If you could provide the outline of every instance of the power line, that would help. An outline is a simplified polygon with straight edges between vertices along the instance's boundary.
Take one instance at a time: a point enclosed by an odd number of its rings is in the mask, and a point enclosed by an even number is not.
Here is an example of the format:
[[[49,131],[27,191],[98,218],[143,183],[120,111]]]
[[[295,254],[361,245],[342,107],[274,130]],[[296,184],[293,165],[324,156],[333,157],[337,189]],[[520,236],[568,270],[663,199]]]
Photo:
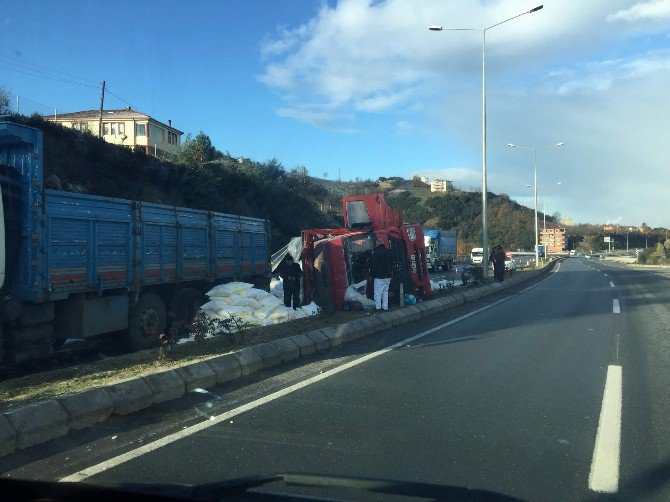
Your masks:
[[[19,69],[2,66],[1,68],[7,70],[12,71],[31,76],[48,79],[49,80],[63,82],[90,88],[94,88],[99,89],[100,87],[99,85],[95,86],[91,85],[55,77],[49,76],[45,74],[34,73],[30,73],[26,71],[19,70]],[[36,70],[29,70],[34,72]]]
[[[2,58],[15,65],[31,66],[39,68],[64,75],[81,80],[97,84],[97,82],[87,78],[82,77],[56,69],[33,63],[31,63],[20,58],[16,58],[8,55],[0,54],[0,58]],[[34,71],[34,69],[28,68]]]
[[[136,108],[133,105],[113,92],[108,89],[110,88],[106,88],[105,92],[115,97],[124,103],[132,108]]]
[[[29,62],[22,59],[9,56],[4,54],[0,54],[0,63],[12,65],[16,68],[4,66],[0,68],[30,76],[91,88],[100,89],[101,85],[95,81],[69,73],[42,65]],[[92,85],[63,78],[48,74],[45,70],[64,75],[83,81],[95,83],[95,85]],[[130,107],[135,108],[132,104],[106,87],[105,92],[113,96]]]

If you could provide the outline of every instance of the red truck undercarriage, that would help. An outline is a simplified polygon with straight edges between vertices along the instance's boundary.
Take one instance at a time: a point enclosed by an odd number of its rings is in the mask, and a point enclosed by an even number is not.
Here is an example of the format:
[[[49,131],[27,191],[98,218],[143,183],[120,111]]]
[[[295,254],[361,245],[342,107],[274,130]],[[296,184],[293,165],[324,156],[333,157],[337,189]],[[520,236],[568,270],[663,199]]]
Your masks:
[[[345,301],[345,292],[350,285],[367,280],[367,263],[378,239],[383,241],[392,254],[394,263],[394,273],[389,294],[391,303],[399,300],[401,283],[404,293],[410,293],[419,298],[428,298],[432,295],[426,260],[426,254],[423,232],[420,225],[403,225],[401,213],[394,210],[385,203],[383,193],[343,198],[342,202],[345,228],[309,229],[302,232],[303,297],[305,304],[313,301],[322,307],[341,308]]]

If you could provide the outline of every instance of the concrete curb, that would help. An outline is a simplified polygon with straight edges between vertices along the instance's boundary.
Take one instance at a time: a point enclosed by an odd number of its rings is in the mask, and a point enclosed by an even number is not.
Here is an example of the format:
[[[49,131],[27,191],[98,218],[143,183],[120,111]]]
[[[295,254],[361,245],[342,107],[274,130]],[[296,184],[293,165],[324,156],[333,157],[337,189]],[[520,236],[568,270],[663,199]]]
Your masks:
[[[0,414],[0,456],[66,435],[69,431],[83,429],[106,419],[112,414],[123,415],[147,408],[154,404],[176,399],[195,389],[211,387],[268,368],[338,346],[392,327],[401,325],[503,290],[536,277],[551,268],[555,262],[551,262],[541,269],[513,275],[503,283],[497,283],[470,290],[454,292],[447,297],[438,298],[369,317],[243,348],[232,353],[185,365],[177,368],[31,404]]]

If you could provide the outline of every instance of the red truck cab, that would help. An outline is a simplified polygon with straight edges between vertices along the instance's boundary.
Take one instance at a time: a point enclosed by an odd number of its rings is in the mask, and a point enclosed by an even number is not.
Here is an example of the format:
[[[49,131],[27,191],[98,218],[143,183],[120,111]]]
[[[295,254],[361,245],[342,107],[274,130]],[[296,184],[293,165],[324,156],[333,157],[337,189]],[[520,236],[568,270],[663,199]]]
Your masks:
[[[401,281],[405,293],[411,293],[418,297],[427,298],[431,296],[430,282],[427,269],[423,231],[419,225],[403,225],[402,214],[386,204],[382,193],[343,198],[342,202],[345,227],[332,229],[312,229],[303,231],[303,290],[305,302],[314,301],[322,307],[341,308],[344,302],[345,291],[351,285],[367,280],[368,260],[378,240],[382,241],[391,252],[394,262],[394,277],[391,297],[397,297]]]

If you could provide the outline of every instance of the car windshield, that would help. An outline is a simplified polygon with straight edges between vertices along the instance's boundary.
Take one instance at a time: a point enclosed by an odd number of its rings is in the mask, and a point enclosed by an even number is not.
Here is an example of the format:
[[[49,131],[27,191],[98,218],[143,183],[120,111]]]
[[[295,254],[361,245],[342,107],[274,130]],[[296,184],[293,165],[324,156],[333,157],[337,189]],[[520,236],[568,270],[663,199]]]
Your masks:
[[[670,0],[559,1],[402,0],[117,0],[0,0],[0,499],[106,497],[103,488],[199,498],[236,496],[350,500],[405,499],[670,500],[670,341],[670,199],[668,193],[670,90]]]

